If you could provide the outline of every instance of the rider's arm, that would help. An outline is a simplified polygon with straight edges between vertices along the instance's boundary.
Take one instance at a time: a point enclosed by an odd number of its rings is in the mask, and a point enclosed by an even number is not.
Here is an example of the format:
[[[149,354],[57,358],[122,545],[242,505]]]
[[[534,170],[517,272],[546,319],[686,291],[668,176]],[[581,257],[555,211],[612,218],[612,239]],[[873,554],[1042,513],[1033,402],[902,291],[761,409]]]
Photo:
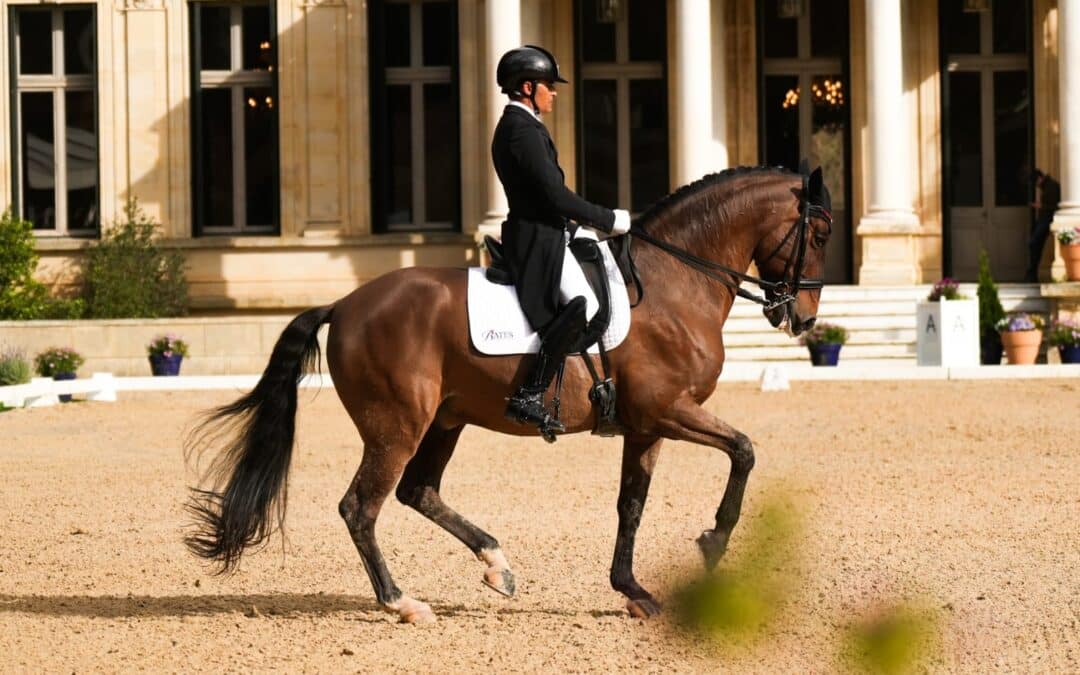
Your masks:
[[[604,233],[622,233],[629,229],[629,215],[618,217],[615,211],[589,202],[566,187],[560,170],[549,158],[545,139],[539,130],[533,127],[523,127],[514,134],[511,141],[511,152],[523,173],[538,188],[538,193],[546,202],[552,212]]]

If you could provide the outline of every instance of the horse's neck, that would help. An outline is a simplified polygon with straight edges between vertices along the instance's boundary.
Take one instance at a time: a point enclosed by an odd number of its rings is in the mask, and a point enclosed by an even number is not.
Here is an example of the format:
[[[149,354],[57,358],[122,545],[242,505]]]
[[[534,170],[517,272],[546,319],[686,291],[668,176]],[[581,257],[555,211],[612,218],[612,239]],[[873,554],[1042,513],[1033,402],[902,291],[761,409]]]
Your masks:
[[[749,267],[753,252],[759,238],[759,225],[764,219],[763,207],[742,195],[741,186],[733,181],[733,185],[723,185],[708,189],[660,215],[648,228],[649,233],[696,256],[744,273]],[[647,244],[639,244],[638,264],[647,296],[651,293],[661,296],[672,309],[681,308],[693,312],[707,312],[717,319],[726,318],[734,296],[734,290],[687,265],[668,253]],[[739,284],[738,279],[732,278],[732,284]]]

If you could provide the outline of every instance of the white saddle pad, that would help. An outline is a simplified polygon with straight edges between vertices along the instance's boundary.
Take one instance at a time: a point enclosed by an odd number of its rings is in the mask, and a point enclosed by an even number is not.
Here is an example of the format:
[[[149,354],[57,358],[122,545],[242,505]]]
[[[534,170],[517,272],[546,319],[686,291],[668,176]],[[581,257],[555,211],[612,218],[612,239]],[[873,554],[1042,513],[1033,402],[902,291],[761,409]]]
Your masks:
[[[490,283],[485,276],[483,267],[469,268],[468,289],[468,313],[470,338],[477,350],[486,355],[502,355],[536,353],[540,345],[540,337],[531,327],[520,307],[515,286]],[[612,350],[624,340],[630,329],[630,307],[626,287],[606,241],[600,243],[610,288],[611,320],[601,339],[606,350]],[[587,350],[591,353],[598,353],[598,346],[594,344]],[[573,255],[568,249],[565,255]]]

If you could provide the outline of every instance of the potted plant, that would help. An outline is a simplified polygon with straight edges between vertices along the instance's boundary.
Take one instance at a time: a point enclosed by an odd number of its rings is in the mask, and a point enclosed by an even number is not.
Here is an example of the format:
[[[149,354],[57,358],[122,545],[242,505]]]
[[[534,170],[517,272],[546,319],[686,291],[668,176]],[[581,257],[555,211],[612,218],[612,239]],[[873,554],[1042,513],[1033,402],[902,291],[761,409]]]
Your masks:
[[[38,354],[35,358],[35,369],[41,377],[50,377],[55,380],[74,380],[78,369],[86,360],[72,348],[60,347],[51,347]],[[71,401],[71,394],[61,394],[59,398],[62,403]]]
[[[1056,237],[1061,246],[1061,254],[1065,264],[1067,277],[1068,281],[1076,281],[1080,280],[1080,227],[1072,227],[1074,228],[1062,230],[1057,233]]]
[[[1043,323],[1040,316],[1026,313],[1012,313],[1001,319],[996,326],[1001,338],[1005,353],[1009,363],[1015,365],[1034,365],[1042,339],[1042,327]]]
[[[998,323],[1005,315],[999,296],[997,286],[990,273],[988,256],[985,250],[981,250],[979,257],[979,267],[977,293],[978,301],[979,331],[981,363],[985,365],[1000,365],[1003,349],[1001,339],[996,327]]]
[[[1080,321],[1072,321],[1063,319],[1055,322],[1047,333],[1048,345],[1057,346],[1062,363],[1080,363]]]
[[[156,336],[147,346],[147,351],[153,376],[175,376],[179,374],[180,366],[184,356],[188,354],[188,344],[177,336],[170,334]]]
[[[946,276],[935,284],[925,300],[917,303],[916,313],[917,325],[917,361],[918,365],[970,366],[979,365],[978,303],[960,293],[958,282]]]
[[[847,330],[841,326],[824,322],[818,322],[800,338],[800,343],[806,346],[809,350],[812,364],[816,366],[836,366],[842,345],[846,343],[848,336]]]

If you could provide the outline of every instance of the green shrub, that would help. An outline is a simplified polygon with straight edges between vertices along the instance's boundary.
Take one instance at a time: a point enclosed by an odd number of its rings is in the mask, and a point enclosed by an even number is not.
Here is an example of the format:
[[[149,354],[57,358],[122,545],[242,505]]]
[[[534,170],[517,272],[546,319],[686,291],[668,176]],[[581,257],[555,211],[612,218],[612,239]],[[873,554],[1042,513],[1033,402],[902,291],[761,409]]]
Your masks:
[[[985,340],[990,336],[997,334],[996,325],[1006,316],[998,294],[998,288],[991,275],[988,255],[985,250],[981,250],[979,256],[979,265],[977,294],[979,305],[980,340]]]
[[[94,318],[148,318],[181,316],[187,313],[187,285],[183,269],[185,260],[179,252],[162,250],[155,241],[156,223],[139,208],[136,199],[130,199],[125,208],[124,220],[102,234],[101,241],[87,251],[84,289],[88,316]]]
[[[6,386],[22,384],[30,381],[32,372],[30,364],[21,350],[13,349],[6,349],[0,353],[0,386]]]
[[[0,217],[0,320],[19,320],[77,318],[83,314],[83,301],[53,298],[45,285],[35,279],[33,275],[39,260],[35,247],[36,242],[33,234],[32,223],[13,216],[10,211],[5,211]]]
[[[58,374],[67,373],[75,373],[85,360],[80,354],[73,349],[69,348],[51,347],[38,354],[35,358],[35,368],[41,377],[52,377]]]

